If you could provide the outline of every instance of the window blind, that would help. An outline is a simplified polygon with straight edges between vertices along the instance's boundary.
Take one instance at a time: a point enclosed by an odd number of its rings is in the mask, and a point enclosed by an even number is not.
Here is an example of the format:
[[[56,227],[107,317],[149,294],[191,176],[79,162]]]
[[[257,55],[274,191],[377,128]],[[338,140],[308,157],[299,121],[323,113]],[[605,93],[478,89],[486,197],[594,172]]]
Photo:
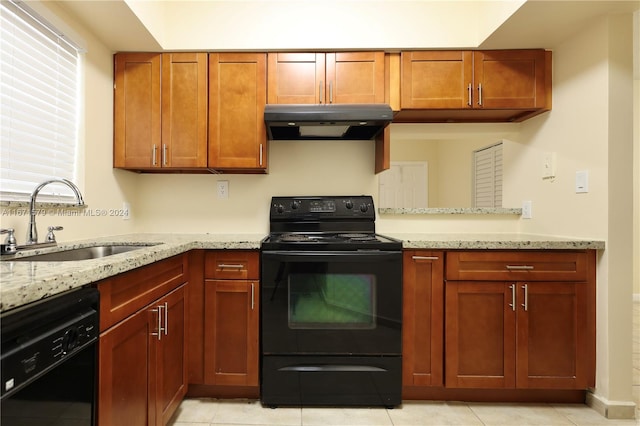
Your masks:
[[[474,169],[473,174],[474,178],[473,187],[473,197],[474,207],[502,207],[502,142],[479,150],[474,151]]]
[[[27,201],[31,192],[39,183],[52,178],[66,178],[76,183],[77,166],[79,78],[79,49],[62,34],[21,2],[2,1],[0,7],[0,103],[1,121],[0,142],[0,200],[5,201]],[[73,193],[66,186],[49,185],[43,189],[38,201],[73,202]]]

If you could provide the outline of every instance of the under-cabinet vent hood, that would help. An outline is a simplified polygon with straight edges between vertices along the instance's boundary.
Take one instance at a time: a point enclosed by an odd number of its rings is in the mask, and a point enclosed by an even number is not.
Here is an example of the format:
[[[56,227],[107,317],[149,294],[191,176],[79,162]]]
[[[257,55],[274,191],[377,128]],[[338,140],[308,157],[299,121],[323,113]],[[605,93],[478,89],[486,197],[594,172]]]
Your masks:
[[[367,140],[375,138],[392,121],[393,113],[389,105],[381,104],[266,104],[264,116],[269,140]]]

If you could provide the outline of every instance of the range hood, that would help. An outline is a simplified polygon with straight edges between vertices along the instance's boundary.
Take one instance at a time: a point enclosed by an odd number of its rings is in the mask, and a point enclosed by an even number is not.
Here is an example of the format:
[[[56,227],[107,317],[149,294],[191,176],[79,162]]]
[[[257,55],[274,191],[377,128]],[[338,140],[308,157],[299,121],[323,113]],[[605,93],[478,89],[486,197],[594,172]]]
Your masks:
[[[272,140],[367,140],[375,138],[392,121],[393,113],[389,105],[382,104],[268,104],[265,107],[264,117],[267,128],[268,138]]]

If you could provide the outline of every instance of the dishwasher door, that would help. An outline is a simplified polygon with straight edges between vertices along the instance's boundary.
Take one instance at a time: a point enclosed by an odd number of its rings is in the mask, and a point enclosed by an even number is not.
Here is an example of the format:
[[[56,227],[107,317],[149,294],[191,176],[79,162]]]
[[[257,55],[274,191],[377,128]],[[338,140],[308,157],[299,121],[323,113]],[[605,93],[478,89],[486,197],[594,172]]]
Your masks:
[[[88,288],[72,291],[9,311],[0,317],[2,346],[0,375],[1,395],[0,407],[1,419],[0,424],[6,426],[32,424],[45,425],[63,425],[86,426],[95,424],[97,341],[99,332],[98,309],[99,294],[96,289]]]

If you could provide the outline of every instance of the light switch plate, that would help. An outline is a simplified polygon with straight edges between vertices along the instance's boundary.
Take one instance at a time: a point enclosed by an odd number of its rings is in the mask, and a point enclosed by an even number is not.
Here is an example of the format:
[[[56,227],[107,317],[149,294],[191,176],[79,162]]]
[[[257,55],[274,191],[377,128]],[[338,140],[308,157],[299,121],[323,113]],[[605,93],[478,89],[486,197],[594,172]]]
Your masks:
[[[589,176],[588,169],[583,171],[577,171],[575,181],[575,193],[587,193],[589,190],[589,184],[588,180]]]
[[[556,175],[556,152],[547,152],[543,154],[543,158],[542,179],[553,179]]]

